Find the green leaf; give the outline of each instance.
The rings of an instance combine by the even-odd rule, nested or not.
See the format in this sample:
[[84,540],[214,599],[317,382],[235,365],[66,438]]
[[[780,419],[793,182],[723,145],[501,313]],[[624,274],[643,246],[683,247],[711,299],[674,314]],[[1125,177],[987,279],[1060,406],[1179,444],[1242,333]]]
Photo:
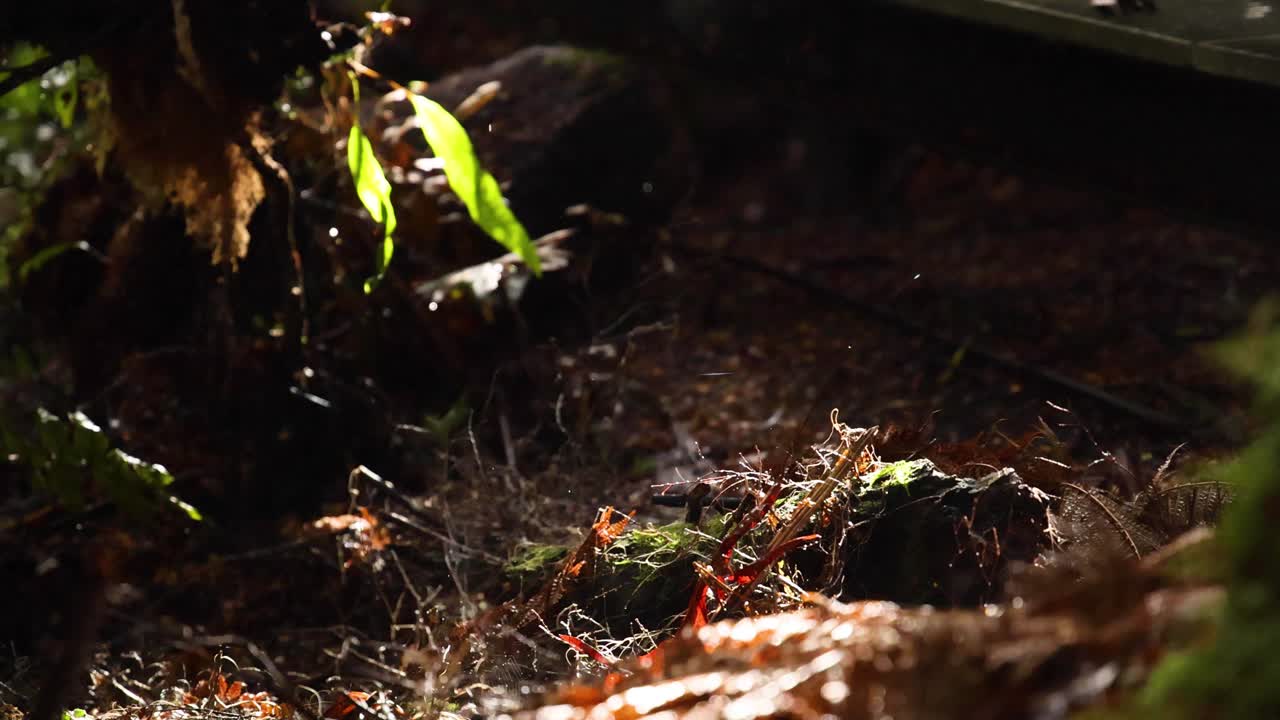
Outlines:
[[384,235],[381,251],[375,258],[375,276],[365,282],[365,293],[371,292],[384,275],[394,252],[393,234],[396,227],[396,216],[390,200],[390,186],[375,155],[370,141],[358,124],[353,124],[348,141],[348,163],[361,202],[374,220],[384,225]]
[[390,186],[373,151],[372,144],[358,125],[354,125],[349,139],[348,158],[350,168],[359,198],[374,220],[387,226],[389,235],[394,231],[396,224],[395,215],[390,203]]
[[502,245],[519,256],[538,276],[541,272],[539,258],[526,230],[506,204],[496,179],[480,166],[471,142],[465,130],[453,115],[438,103],[415,93],[407,93],[425,138],[435,154],[441,161],[450,186],[467,208],[472,219],[487,233]]
[[84,241],[59,243],[45,248],[29,258],[22,262],[19,268],[19,280],[24,282],[30,274],[41,269],[52,260],[70,250],[90,251],[90,246]]
[[203,522],[203,516],[196,508],[189,504],[174,496],[168,498],[171,503],[186,514],[188,518],[195,522]]
[[53,99],[54,109],[63,128],[68,129],[72,126],[78,101],[79,82],[77,75],[77,64],[74,60],[68,62],[69,70],[65,83],[54,91]]
[[172,506],[197,522],[203,518],[194,507],[169,494],[166,488],[174,483],[174,478],[163,465],[144,461],[110,445],[109,440],[100,427],[81,411],[74,411],[63,418],[38,407],[35,434],[31,442],[26,443],[14,433],[6,433],[3,439],[6,451],[19,456],[30,469],[33,487],[53,495],[61,504],[78,511],[86,507],[88,499],[104,499],[114,504],[127,515],[143,518],[162,508]]
[[[25,116],[36,115],[40,112],[42,92],[38,78],[34,78],[0,97],[0,108]],[[25,43],[18,43],[4,56],[2,64],[9,67],[20,67],[32,64],[46,57],[48,53],[42,47]],[[0,73],[0,80],[7,79],[11,73]]]
[[423,419],[423,426],[432,434],[435,441],[440,445],[447,445],[450,437],[455,431],[463,426],[470,416],[471,412],[466,396],[462,395],[445,413],[437,416],[426,415]]
[[[391,201],[391,186],[387,180],[370,141],[355,119],[348,138],[348,164],[360,201],[373,219],[384,226],[384,235],[381,251],[375,258],[375,277],[365,280],[364,291],[369,294],[383,277],[394,252],[393,234],[397,224],[395,213]],[[359,91],[357,78],[352,73],[351,78],[355,103],[358,108]]]

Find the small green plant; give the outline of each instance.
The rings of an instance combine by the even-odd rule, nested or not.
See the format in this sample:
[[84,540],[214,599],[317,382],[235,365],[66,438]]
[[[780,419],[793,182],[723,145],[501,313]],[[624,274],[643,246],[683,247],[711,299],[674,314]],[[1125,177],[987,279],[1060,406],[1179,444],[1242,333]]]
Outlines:
[[[440,104],[406,88],[406,93],[426,142],[440,161],[451,188],[467,209],[472,220],[493,239],[519,257],[538,276],[541,272],[540,261],[535,247],[526,230],[507,205],[497,180],[481,166],[466,131],[455,117]],[[364,284],[365,293],[371,292],[380,281],[394,253],[395,212],[391,200],[391,188],[371,142],[355,118],[352,123],[348,141],[348,164],[359,199],[374,221],[383,226],[383,240],[375,262],[375,275]],[[359,103],[359,83],[355,73],[349,73],[355,105]]]
[[463,427],[471,415],[471,409],[464,394],[447,411],[438,415],[424,415],[422,427],[427,430],[436,446],[447,447],[450,439],[456,431]]
[[174,479],[163,466],[146,462],[110,446],[109,440],[99,427],[80,411],[72,412],[64,418],[39,408],[35,425],[28,434],[18,434],[7,429],[0,433],[0,441],[10,461],[28,470],[32,489],[47,494],[72,511],[82,510],[93,502],[104,500],[112,503],[126,514],[136,518],[147,517],[164,508],[176,509],[195,522],[203,519],[197,509],[167,492]]

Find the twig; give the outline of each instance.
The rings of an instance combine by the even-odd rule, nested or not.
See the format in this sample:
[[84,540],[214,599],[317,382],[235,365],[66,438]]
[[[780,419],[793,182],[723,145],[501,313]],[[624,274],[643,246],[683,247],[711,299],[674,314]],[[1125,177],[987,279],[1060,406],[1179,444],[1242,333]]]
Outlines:
[[224,562],[255,560],[315,544],[315,543],[327,536],[314,536],[301,538],[270,546],[227,555],[222,558]]
[[112,677],[110,682],[114,688],[138,705],[143,706],[147,705],[148,701],[122,684],[117,678]]
[[[425,512],[419,503],[396,488],[393,484],[362,465],[354,469],[349,476],[348,488],[354,504],[356,495],[355,480],[359,477],[367,478],[388,494],[405,506],[415,517],[428,522],[435,522],[436,519]],[[468,557],[478,557],[490,563],[501,564],[505,561],[496,556],[470,547],[455,540],[445,533],[425,526],[396,511],[387,511],[387,517],[423,534],[427,535],[457,549]]]
[[493,564],[502,565],[505,561],[492,554],[468,546],[439,531],[425,527],[398,513],[388,512],[387,517],[409,527],[414,530],[436,539],[460,552],[465,556],[479,558]]
[[[505,458],[510,471],[517,477],[521,476],[517,463],[516,453],[508,419],[504,408],[498,412],[498,420],[500,433],[503,444]],[[509,490],[514,490],[515,488],[508,487]]]
[[487,485],[489,480],[481,457],[473,426],[475,411],[468,412],[467,430],[468,438],[471,446],[475,464],[478,473],[483,484]]
[[809,521],[814,513],[821,507],[837,486],[845,480],[851,471],[856,473],[857,461],[865,449],[876,436],[880,428],[874,427],[864,429],[856,441],[850,443],[846,437],[843,441],[844,446],[834,466],[829,470],[821,483],[813,489],[797,508],[784,528],[776,534],[765,552],[771,552],[781,545],[792,540]]
[[[710,506],[720,510],[733,510],[740,506],[743,500],[742,496],[732,495],[716,495],[715,497],[707,496],[695,500],[698,507],[703,508]],[[692,504],[689,493],[677,492],[673,493],[654,494],[650,496],[650,502],[656,506],[682,508],[687,508]]]
[[405,506],[413,514],[426,520],[435,520],[423,512],[419,503],[399,490],[395,485],[363,465],[359,465],[350,472],[348,486],[348,491],[354,495],[355,483],[357,478],[362,477],[367,479],[375,484],[382,490]]

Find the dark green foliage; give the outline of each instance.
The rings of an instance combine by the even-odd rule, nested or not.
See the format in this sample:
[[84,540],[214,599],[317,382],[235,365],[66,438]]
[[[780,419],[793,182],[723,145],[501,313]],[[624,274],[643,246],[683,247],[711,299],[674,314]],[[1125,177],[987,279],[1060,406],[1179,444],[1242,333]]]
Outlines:
[[146,462],[112,447],[103,431],[81,412],[74,412],[63,418],[40,408],[34,427],[24,434],[6,429],[0,437],[3,449],[10,461],[18,464],[28,472],[32,489],[48,495],[72,511],[80,511],[92,504],[103,501],[110,502],[131,518],[144,518],[164,509],[177,509],[193,520],[200,521],[202,516],[195,508],[169,494],[168,489],[175,479],[163,466]]
[[1236,501],[1227,509],[1218,535],[1228,562],[1228,600],[1215,635],[1199,648],[1170,655],[1154,673],[1143,696],[1146,705],[1161,717],[1259,718],[1280,716],[1280,580],[1280,558],[1276,552],[1275,528],[1280,506],[1280,330],[1276,326],[1277,307],[1272,304],[1259,309],[1247,334],[1216,349],[1218,357],[1231,369],[1247,379],[1256,387],[1259,418],[1268,424],[1261,437],[1224,470],[1224,478],[1236,486]]
[[[87,145],[95,151],[91,138],[98,131],[89,123],[81,121],[88,116],[80,110],[94,110],[106,103],[101,77],[88,59],[82,58],[55,65],[42,75],[24,83],[0,98],[0,288],[9,283],[9,268],[4,259],[15,242],[26,230],[30,222],[32,209],[45,190],[61,177],[71,158]],[[43,60],[47,55],[43,49],[29,44],[19,44],[0,51],[0,66],[22,68]],[[41,264],[60,255],[60,250],[41,257]],[[33,266],[23,270],[23,275],[38,268]],[[0,81],[9,75],[0,71]],[[73,244],[60,249],[72,249]]]

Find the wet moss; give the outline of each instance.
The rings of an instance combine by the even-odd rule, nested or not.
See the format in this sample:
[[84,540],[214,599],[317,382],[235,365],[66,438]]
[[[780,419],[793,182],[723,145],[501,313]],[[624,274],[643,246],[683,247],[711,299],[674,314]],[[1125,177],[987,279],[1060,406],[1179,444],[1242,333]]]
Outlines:
[[526,585],[535,583],[549,578],[570,551],[569,546],[545,544],[529,543],[517,547],[502,570],[505,577]]
[[661,627],[679,616],[686,608],[695,577],[694,561],[710,561],[724,529],[724,518],[712,516],[699,527],[683,522],[636,528],[622,536],[603,553],[595,585],[601,592],[594,600],[597,616],[608,620],[609,624],[628,623],[634,618],[651,627]]

